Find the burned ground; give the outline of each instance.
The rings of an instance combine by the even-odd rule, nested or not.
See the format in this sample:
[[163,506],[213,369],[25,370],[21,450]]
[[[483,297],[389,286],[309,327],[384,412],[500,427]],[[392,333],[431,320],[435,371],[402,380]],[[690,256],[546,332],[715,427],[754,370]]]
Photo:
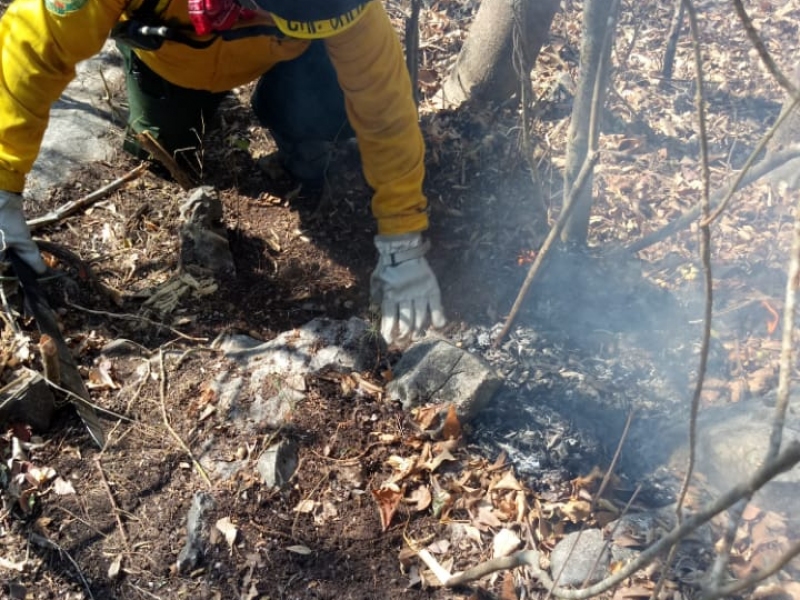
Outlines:
[[[25,510],[8,504],[0,525],[5,593],[13,598],[101,598],[447,598],[467,595],[412,582],[414,561],[400,556],[408,540],[438,541],[444,526],[437,513],[402,505],[386,532],[370,491],[392,474],[389,457],[419,452],[403,442],[416,425],[399,407],[336,378],[309,378],[309,393],[285,430],[238,431],[220,414],[204,412],[208,382],[233,367],[209,346],[221,333],[241,332],[266,341],[317,316],[374,318],[369,309],[369,276],[375,260],[370,199],[353,147],[343,149],[331,169],[325,195],[304,190],[264,162],[274,146],[247,110],[248,88],[231,95],[205,145],[200,180],[220,191],[236,270],[211,294],[185,296],[170,314],[158,314],[143,304],[156,288],[175,275],[178,263],[178,211],[186,193],[154,169],[87,210],[41,232],[42,236],[78,253],[105,287],[94,287],[68,259],[53,259],[70,277],[49,289],[97,404],[128,419],[107,422],[111,444],[101,453],[93,448],[78,419],[67,408],[29,456],[37,466],[51,468],[78,493],[57,493],[52,485]],[[657,74],[671,6],[627,4],[615,55],[616,69],[595,191],[591,257],[565,253],[555,256],[503,348],[493,351],[487,341],[507,312],[559,206],[570,84],[577,76],[580,3],[567,2],[533,73],[537,98],[534,151],[544,197],[535,198],[521,142],[517,107],[438,109],[434,96],[460,45],[477,3],[436,2],[422,13],[422,128],[428,144],[426,189],[431,209],[432,268],[438,273],[450,322],[444,336],[491,359],[510,384],[497,407],[466,433],[451,470],[468,473],[470,485],[487,487],[495,460],[505,451],[534,502],[570,498],[576,478],[606,465],[631,407],[663,419],[685,410],[695,373],[701,301],[697,231],[693,228],[624,262],[606,253],[664,225],[699,200],[700,177],[690,42],[682,38],[675,79],[663,86]],[[742,401],[774,388],[779,347],[773,311],[781,311],[785,261],[794,208],[782,189],[759,183],[740,195],[714,228],[716,306],[712,368],[703,398],[705,405]],[[760,66],[726,2],[706,2],[701,5],[705,26],[712,179],[716,188],[727,183],[780,110],[781,93]],[[220,535],[197,571],[179,576],[174,569],[193,492],[208,488],[164,422],[196,453],[211,435],[218,458],[251,458],[251,465],[212,491],[215,501],[211,524],[228,517],[239,533],[231,545]],[[278,493],[263,487],[252,463],[269,443],[288,435],[299,441],[301,464],[290,486]],[[791,60],[800,7],[797,2],[753,5],[757,24],[782,65]],[[70,183],[31,207],[31,216],[83,196],[139,164],[122,154],[111,162],[90,165]],[[490,555],[490,544],[453,547],[454,572]],[[130,340],[140,349],[105,363],[100,350],[114,340]],[[395,354],[376,356],[375,370],[361,375],[380,388]],[[576,523],[558,518],[551,537],[539,540],[544,548]],[[676,592],[691,597],[693,587],[675,573]],[[515,582],[536,598],[536,582],[521,576]],[[152,372],[135,386],[126,385],[143,365]],[[303,512],[304,501],[317,502],[318,512]],[[502,577],[484,585],[500,594]],[[390,7],[400,27],[401,6]],[[33,336],[33,324],[19,322]]]

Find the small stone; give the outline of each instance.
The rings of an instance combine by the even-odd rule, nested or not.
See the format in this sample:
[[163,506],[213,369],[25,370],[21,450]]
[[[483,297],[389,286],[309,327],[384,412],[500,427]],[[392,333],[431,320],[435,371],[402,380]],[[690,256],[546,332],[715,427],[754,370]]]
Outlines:
[[191,506],[187,516],[187,536],[186,541],[178,556],[176,566],[178,572],[183,574],[195,569],[200,562],[204,554],[209,535],[209,525],[206,520],[205,515],[216,506],[213,497],[205,492],[196,492],[193,497]]
[[602,532],[597,529],[588,529],[581,532],[575,532],[567,535],[556,545],[551,554],[551,574],[553,578],[558,578],[559,585],[581,585],[585,581],[590,584],[598,582],[606,576],[610,562],[610,552]]
[[296,443],[292,440],[287,439],[271,446],[259,457],[257,464],[257,469],[263,481],[268,488],[282,487],[288,483],[293,475],[298,465],[298,449]]

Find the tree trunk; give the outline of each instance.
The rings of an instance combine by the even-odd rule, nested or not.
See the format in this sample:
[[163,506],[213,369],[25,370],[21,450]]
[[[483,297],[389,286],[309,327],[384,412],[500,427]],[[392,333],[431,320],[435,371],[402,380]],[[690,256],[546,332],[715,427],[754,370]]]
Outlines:
[[468,100],[475,100],[482,103],[491,102],[503,102],[519,89],[520,78],[514,66],[513,54],[514,48],[514,28],[517,14],[524,25],[519,37],[526,66],[526,74],[530,72],[541,48],[547,39],[552,20],[560,4],[559,0],[483,0],[470,30],[468,38],[458,57],[456,64],[443,86],[444,101],[452,105],[459,105]]
[[[580,76],[578,87],[573,106],[568,138],[564,195],[566,201],[590,149],[596,148],[608,81],[610,55],[613,44],[618,4],[615,0],[586,0],[583,11]],[[576,204],[561,236],[562,241],[585,245],[587,241],[590,215],[592,204],[592,179],[591,175],[579,195],[574,198]]]

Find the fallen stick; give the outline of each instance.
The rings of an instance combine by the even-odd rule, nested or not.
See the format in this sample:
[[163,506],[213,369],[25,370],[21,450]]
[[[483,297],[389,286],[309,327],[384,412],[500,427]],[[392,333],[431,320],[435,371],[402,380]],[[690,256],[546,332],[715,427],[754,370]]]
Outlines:
[[192,178],[149,132],[145,131],[146,132],[134,135],[142,148],[148,152],[159,162],[166,168],[181,188],[188,190],[194,188],[195,184]]
[[128,553],[130,554],[131,550],[128,539],[127,533],[120,515],[120,511],[110,486],[103,470],[100,457],[96,457],[95,462],[96,466],[100,475],[100,478],[106,492],[120,532],[124,546]]
[[444,587],[451,588],[471,582],[497,571],[511,569],[521,566],[528,566],[539,581],[553,596],[567,600],[587,600],[613,588],[655,559],[699,527],[730,507],[741,499],[750,498],[763,486],[780,474],[790,469],[800,461],[800,442],[791,441],[775,459],[763,465],[747,480],[733,487],[720,497],[685,520],[615,573],[595,584],[579,589],[563,587],[554,587],[549,575],[538,566],[538,550],[524,550],[508,556],[488,560],[462,572],[451,576],[430,553],[417,547],[414,543],[404,536],[407,543],[437,576]]
[[162,418],[164,426],[173,438],[188,456],[200,476],[210,489],[213,489],[213,484],[207,473],[200,463],[195,457],[191,450],[175,430],[170,424],[166,410],[166,393],[167,389],[166,372],[163,353],[163,349],[159,349],[160,384],[159,388],[160,404]]
[[69,202],[42,216],[27,221],[27,225],[32,232],[42,227],[57,223],[81,210],[86,208],[118,189],[126,183],[139,177],[147,168],[147,163],[142,163],[127,173],[102,187],[81,198]]
[[550,249],[555,242],[568,221],[573,209],[577,204],[577,198],[590,176],[594,166],[599,158],[599,153],[595,150],[587,156],[576,179],[565,205],[562,211],[549,233],[530,268],[502,329],[493,342],[493,347],[497,348],[501,344],[514,322],[529,290],[542,264]]
[[[753,166],[744,177],[738,178],[736,182],[725,188],[714,193],[711,197],[711,207],[714,211],[727,196],[731,195],[763,177],[791,160],[800,157],[800,144],[794,144],[783,151],[775,154]],[[660,229],[626,246],[622,252],[631,253],[636,253],[668,238],[687,227],[690,223],[699,217],[701,209],[699,205],[695,205],[694,207]],[[619,250],[614,250],[608,253],[613,254]]]

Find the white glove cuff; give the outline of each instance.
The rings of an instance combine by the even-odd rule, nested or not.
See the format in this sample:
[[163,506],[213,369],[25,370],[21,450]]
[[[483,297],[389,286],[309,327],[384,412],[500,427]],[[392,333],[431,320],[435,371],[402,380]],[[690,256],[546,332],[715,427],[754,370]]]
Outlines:
[[386,264],[392,266],[396,266],[405,262],[422,257],[426,254],[430,247],[430,241],[423,241],[422,237],[420,233],[412,233],[392,236],[382,235],[375,236],[375,244],[382,258],[386,259]]

